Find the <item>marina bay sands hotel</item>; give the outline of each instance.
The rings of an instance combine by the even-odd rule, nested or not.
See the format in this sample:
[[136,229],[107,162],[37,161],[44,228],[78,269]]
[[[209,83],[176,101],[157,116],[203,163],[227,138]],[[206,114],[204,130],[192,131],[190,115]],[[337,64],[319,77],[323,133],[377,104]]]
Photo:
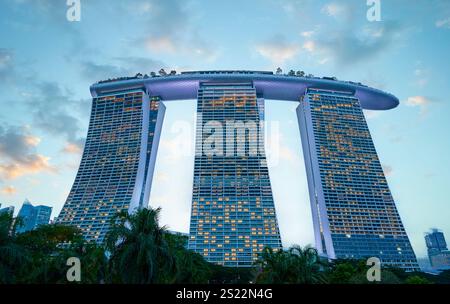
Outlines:
[[[99,82],[90,87],[93,100],[87,140],[77,176],[57,222],[79,227],[87,240],[102,242],[109,228],[111,217],[123,210],[134,211],[148,206],[159,141],[165,113],[164,101],[197,99],[196,152],[193,179],[192,202],[188,248],[203,255],[209,262],[234,267],[250,267],[264,247],[269,246],[276,250],[282,247],[262,136],[265,99],[290,101],[298,103],[297,112],[306,169],[315,236],[315,246],[320,254],[331,259],[377,257],[385,264],[413,270],[418,268],[417,261],[386,180],[362,110],[389,110],[399,105],[398,99],[392,95],[357,83],[339,81],[333,78],[300,77],[253,71],[199,71],[163,76],[139,76]],[[222,129],[229,121],[252,122],[259,132]],[[211,142],[213,135],[224,135],[228,141],[222,145],[229,147],[230,141],[238,147],[224,153],[220,142]]]

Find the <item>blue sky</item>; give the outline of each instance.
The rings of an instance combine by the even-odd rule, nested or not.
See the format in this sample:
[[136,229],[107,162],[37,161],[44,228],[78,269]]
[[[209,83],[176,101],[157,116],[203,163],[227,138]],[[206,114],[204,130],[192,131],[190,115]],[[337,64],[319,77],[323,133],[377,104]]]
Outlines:
[[[343,80],[359,81],[394,94],[401,100],[401,106],[391,111],[366,113],[371,132],[400,213],[417,255],[425,256],[423,233],[432,227],[441,228],[450,239],[450,203],[448,192],[450,178],[449,143],[450,110],[448,100],[450,93],[450,2],[445,0],[381,0],[381,22],[369,22],[366,17],[368,7],[364,1],[352,0],[244,0],[240,1],[196,0],[131,0],[127,1],[81,0],[81,22],[68,22],[66,18],[66,0],[2,0],[0,4],[0,181],[0,203],[18,208],[24,199],[54,206],[54,217],[59,213],[74,180],[87,130],[90,107],[89,85],[101,79],[157,71],[162,68],[179,70],[224,69],[274,70],[279,66],[286,70],[303,70],[318,76],[335,76]],[[269,156],[269,166],[278,216],[284,245],[314,243],[306,180],[298,128],[293,103],[267,100],[267,124],[279,130],[278,155]],[[163,207],[162,221],[174,230],[188,231],[193,163],[193,148],[183,127],[193,128],[195,101],[168,102],[150,205]]]

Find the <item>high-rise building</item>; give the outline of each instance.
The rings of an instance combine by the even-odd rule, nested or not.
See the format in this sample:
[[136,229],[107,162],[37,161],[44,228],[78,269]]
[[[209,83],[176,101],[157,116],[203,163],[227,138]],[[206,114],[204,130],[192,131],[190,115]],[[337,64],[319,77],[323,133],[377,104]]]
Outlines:
[[428,252],[429,261],[433,269],[439,270],[443,270],[450,269],[450,251],[448,250],[446,241],[443,233],[437,229],[433,229],[425,235],[425,240]]
[[37,206],[33,206],[29,201],[30,200],[25,200],[18,214],[18,218],[20,218],[22,222],[21,225],[17,226],[16,231],[17,233],[21,233],[33,230],[39,226],[48,224],[50,220],[52,209],[52,207],[41,205]]
[[413,270],[418,268],[416,258],[398,213],[379,160],[359,101],[351,92],[334,90],[308,89],[297,110],[303,146],[304,157],[308,176],[309,190],[317,248],[319,252],[331,258],[352,258],[357,259],[373,257],[379,257],[382,263]]
[[[262,125],[260,120],[263,116],[263,100],[257,100],[256,91],[252,83],[202,83],[198,92],[196,153],[194,170],[193,197],[191,213],[190,236],[188,248],[201,254],[210,262],[228,266],[241,267],[250,266],[264,247],[268,246],[277,249],[281,249],[281,244],[265,153],[263,147],[264,143],[258,145]],[[206,137],[219,135],[214,147],[208,146]]]
[[81,229],[87,240],[102,242],[108,230],[111,218],[118,212],[132,210],[148,205],[149,195],[158,144],[165,107],[156,97],[150,98],[143,89],[127,89],[104,94],[94,98],[92,107],[90,123],[84,151],[78,173],[70,193],[62,210],[56,222],[75,226]]
[[[331,258],[358,258],[379,257],[384,264],[396,266],[409,270],[417,269],[416,259],[392,197],[363,114],[362,109],[385,110],[395,108],[400,102],[393,95],[353,82],[338,81],[334,78],[299,77],[252,71],[198,71],[160,77],[139,76],[102,81],[90,87],[93,100],[88,135],[80,167],[71,191],[57,221],[81,228],[87,240],[103,241],[112,217],[118,212],[126,210],[130,212],[148,205],[149,196],[165,108],[163,101],[197,99],[197,133],[192,202],[189,248],[200,253],[209,261],[229,266],[249,266],[265,245],[280,249],[281,244],[268,169],[262,142],[260,122],[264,120],[264,99],[285,100],[300,103],[297,111],[305,158],[316,242],[319,252]],[[226,125],[231,121],[251,122],[257,126],[258,136],[250,130],[241,138],[230,137]],[[213,130],[218,125],[224,128],[218,133],[227,139],[222,143],[214,141]],[[244,147],[241,154],[233,148],[230,154],[227,145]],[[257,146],[257,154],[252,154]]]
[[435,252],[435,251],[439,252],[441,251],[448,250],[447,245],[444,234],[440,231],[437,229],[431,229],[433,230],[425,235],[425,239],[428,251],[431,252]]
[[[12,206],[8,206],[10,207],[5,207],[0,209],[0,214],[4,213],[8,213],[13,214],[14,212],[14,207]],[[1,203],[0,206],[1,208]]]

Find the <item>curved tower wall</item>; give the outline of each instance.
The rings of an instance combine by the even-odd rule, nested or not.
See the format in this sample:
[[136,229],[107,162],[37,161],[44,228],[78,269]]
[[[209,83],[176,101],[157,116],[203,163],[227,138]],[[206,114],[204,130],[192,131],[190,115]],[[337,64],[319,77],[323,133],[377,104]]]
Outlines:
[[86,239],[90,241],[102,242],[109,229],[110,220],[118,211],[131,211],[147,205],[165,107],[157,98],[150,99],[144,90],[137,90],[115,92],[93,98],[88,134],[80,166],[71,191],[57,220],[58,223],[75,226],[81,229]]
[[297,109],[307,174],[317,250],[330,258],[351,258],[358,259],[377,257],[385,264],[412,270],[418,269],[417,261],[397,210],[374,145],[358,98],[347,92],[309,89]]

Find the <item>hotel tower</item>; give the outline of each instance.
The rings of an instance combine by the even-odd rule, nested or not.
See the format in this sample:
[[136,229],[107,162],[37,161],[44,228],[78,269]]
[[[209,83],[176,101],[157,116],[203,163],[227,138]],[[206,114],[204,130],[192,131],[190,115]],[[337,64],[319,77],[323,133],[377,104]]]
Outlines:
[[384,265],[391,265],[410,271],[418,269],[417,261],[389,188],[362,110],[390,110],[400,103],[395,96],[361,84],[332,78],[300,77],[253,71],[198,71],[164,76],[138,76],[102,81],[90,87],[93,98],[88,134],[80,166],[71,191],[57,220],[60,223],[79,227],[88,241],[103,242],[110,226],[110,220],[117,212],[125,210],[131,213],[148,206],[159,141],[165,110],[164,101],[197,99],[197,129],[189,240],[188,248],[202,254],[209,262],[234,267],[250,267],[266,245],[276,250],[282,247],[264,146],[263,125],[265,99],[293,101],[298,104],[297,112],[306,169],[315,236],[315,246],[320,254],[331,259],[341,258],[358,259],[378,257]]

